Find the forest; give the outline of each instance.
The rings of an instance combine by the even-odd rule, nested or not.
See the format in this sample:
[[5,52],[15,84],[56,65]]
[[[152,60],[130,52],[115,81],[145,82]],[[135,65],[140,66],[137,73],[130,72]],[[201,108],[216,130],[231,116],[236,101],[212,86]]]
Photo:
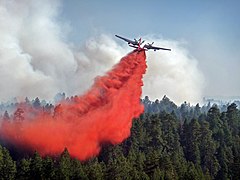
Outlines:
[[[15,148],[7,144],[1,139],[0,152],[0,179],[64,179],[162,179],[166,180],[175,179],[182,179],[186,180],[199,179],[240,179],[240,119],[239,102],[235,102],[223,105],[209,104],[201,106],[197,103],[194,107],[185,102],[178,106],[167,97],[165,95],[161,100],[151,101],[147,96],[141,100],[145,108],[145,112],[138,118],[134,119],[130,137],[118,145],[102,144],[103,148],[98,156],[83,162],[71,157],[67,149],[64,150],[60,156],[50,157],[41,157],[38,152],[29,153],[25,152],[20,152]],[[23,111],[18,107],[18,103],[5,105],[0,106],[2,123],[7,121],[24,120]],[[41,101],[37,98],[31,101],[26,98],[25,103],[31,104],[32,108],[44,110],[50,113],[54,112],[55,106],[51,104]]]

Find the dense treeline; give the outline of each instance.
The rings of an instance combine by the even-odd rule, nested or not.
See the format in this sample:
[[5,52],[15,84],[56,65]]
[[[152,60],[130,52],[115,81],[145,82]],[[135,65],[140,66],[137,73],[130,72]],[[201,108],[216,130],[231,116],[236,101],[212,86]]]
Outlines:
[[186,179],[240,179],[240,112],[235,103],[230,104],[223,108],[216,105],[200,107],[199,104],[192,107],[185,103],[178,107],[165,96],[160,102],[151,102],[147,97],[142,101],[145,107],[145,113],[133,121],[133,126],[131,130],[131,136],[121,144],[114,146],[105,144],[99,156],[84,162],[71,158],[66,148],[59,157],[41,157],[36,151],[33,155],[19,154],[15,155],[17,150],[9,150],[0,145],[0,179]]

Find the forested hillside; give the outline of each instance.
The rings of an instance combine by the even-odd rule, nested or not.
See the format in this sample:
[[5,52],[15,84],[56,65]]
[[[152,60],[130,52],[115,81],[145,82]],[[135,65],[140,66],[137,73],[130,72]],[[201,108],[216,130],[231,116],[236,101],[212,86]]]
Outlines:
[[[166,97],[159,101],[152,102],[146,97],[142,101],[145,107],[145,112],[139,118],[135,119],[131,131],[131,136],[121,144],[115,146],[107,144],[103,144],[103,148],[99,156],[84,162],[78,160],[70,157],[67,149],[64,150],[60,157],[42,157],[36,152],[32,154],[22,151],[20,152],[14,147],[1,140],[0,153],[0,179],[185,179],[240,179],[240,111],[235,103],[230,104],[223,106],[211,105],[200,107],[199,103],[195,106],[184,103],[179,107]],[[24,113],[20,108],[16,108],[12,114],[6,111],[2,116],[2,123],[6,122],[10,123],[15,120],[24,120]],[[26,103],[33,105],[33,108],[43,110],[49,113],[54,113],[54,106],[48,104],[42,105],[39,100]]]

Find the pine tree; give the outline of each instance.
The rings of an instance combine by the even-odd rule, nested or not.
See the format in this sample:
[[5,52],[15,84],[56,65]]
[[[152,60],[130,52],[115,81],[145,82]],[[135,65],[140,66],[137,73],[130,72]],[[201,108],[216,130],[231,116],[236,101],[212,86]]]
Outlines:
[[220,167],[220,168],[217,174],[216,179],[223,180],[228,179],[229,167],[229,162],[227,158],[227,152],[228,150],[225,144],[223,143],[221,143],[217,151],[217,156]]
[[69,179],[75,180],[79,180],[79,179],[83,180],[87,180],[89,179],[86,172],[85,173],[85,169],[79,160],[75,159],[74,158],[71,162],[71,169],[72,173],[71,174],[71,178]]
[[148,133],[147,132],[147,128],[146,130],[145,124],[147,120],[148,116],[146,115],[141,115],[140,118],[137,119],[133,121],[132,134],[131,132],[130,143],[132,148],[137,151],[139,150],[143,151],[147,148],[146,145],[150,143],[151,139]]
[[104,179],[104,169],[103,164],[99,163],[97,158],[93,158],[93,159],[89,161],[87,165],[88,165],[88,178],[90,179],[94,179],[99,180]]
[[48,157],[47,157],[43,159],[43,175],[44,179],[54,179],[54,178],[56,175],[54,164],[54,162],[52,158]]
[[152,177],[154,172],[154,169],[158,168],[160,165],[160,156],[161,152],[157,150],[151,150],[147,152],[146,155],[145,167],[144,167],[146,174],[150,177]]
[[178,179],[178,177],[177,172],[176,172],[172,162],[170,156],[166,154],[162,154],[160,161],[160,170],[163,170],[164,172],[164,179],[170,180],[173,179]]
[[162,135],[161,124],[159,116],[156,114],[154,114],[149,117],[149,122],[147,123],[149,123],[148,127],[147,132],[149,132],[150,143],[149,145],[155,149],[162,149],[163,147],[163,142]]
[[234,161],[231,167],[232,175],[232,179],[240,179],[240,156],[237,157],[236,158],[235,156]]
[[122,148],[121,150],[120,146],[115,146],[114,150],[111,153],[109,161],[107,165],[107,179],[131,179],[130,175],[131,169],[130,163],[128,161],[124,156],[123,152],[122,154]]
[[25,99],[25,103],[28,105],[30,105],[31,102],[30,101],[27,96]]
[[3,121],[4,121],[8,122],[10,119],[10,115],[9,117],[8,111],[5,111],[3,117]]
[[200,140],[199,142],[200,134],[200,125],[196,119],[192,119],[190,123],[191,124],[187,124],[185,120],[183,127],[182,142],[183,149],[184,147],[184,152],[186,160],[193,162],[195,165],[199,165],[200,163],[200,152],[199,148]]
[[4,147],[2,148],[0,145],[0,175],[1,179],[6,179],[10,180],[15,179],[16,173],[17,172],[16,167],[16,163],[15,163],[10,155],[8,150]]
[[201,114],[201,109],[199,105],[199,104],[198,102],[194,109],[194,117],[192,118],[198,119]]
[[189,162],[187,166],[187,169],[183,178],[183,180],[205,180],[205,178],[201,169],[202,168],[197,167],[191,162]]
[[1,144],[0,147],[0,176],[1,178],[1,174],[3,170],[4,162],[3,158],[4,158],[3,154],[3,150]]
[[161,110],[158,112],[162,112],[166,111],[165,112],[169,113],[174,112],[176,113],[177,109],[177,105],[172,102],[165,94],[160,102],[159,106],[159,110]]
[[[132,170],[136,171],[135,174],[135,176],[132,176],[134,180],[135,178],[133,177],[136,177],[136,179],[146,179],[146,180],[150,178],[149,177],[146,173],[145,171],[146,171],[145,163],[146,159],[145,154],[142,152],[138,152],[136,155],[136,159],[134,165],[133,163],[133,168],[136,168]],[[132,172],[131,174],[133,174]]]
[[38,180],[38,179],[42,179],[43,175],[43,161],[41,157],[38,153],[38,152],[35,151],[35,152],[32,159],[31,160],[30,169],[31,179]]
[[33,102],[33,107],[37,109],[38,109],[42,106],[41,105],[40,101],[38,97],[37,96]]
[[71,175],[72,176],[71,172],[72,174],[71,167],[71,160],[70,155],[66,147],[61,155],[59,162],[59,178],[62,179],[66,179],[66,180],[70,179]]
[[216,150],[216,145],[213,140],[212,137],[212,133],[209,128],[209,123],[205,121],[204,120],[201,124],[201,132],[200,141],[201,141],[200,145],[201,163],[202,168],[205,173],[208,171],[209,171],[211,177],[214,178],[216,175],[219,169],[219,164],[215,156]]
[[19,162],[17,172],[17,179],[22,180],[31,179],[30,174],[30,164],[31,164],[30,160],[24,158]]
[[226,114],[228,123],[230,127],[230,129],[232,132],[233,136],[239,135],[240,131],[240,114],[238,108],[237,110],[237,105],[234,103],[233,103],[229,106],[228,106]]
[[209,110],[207,114],[207,120],[209,123],[211,131],[212,131],[213,137],[215,140],[219,140],[217,138],[219,137],[218,134],[223,125],[223,123],[221,119],[221,116],[219,108],[218,109],[217,105],[213,105]]
[[159,105],[160,104],[158,99],[156,99],[154,103],[152,105],[152,111],[153,113],[157,113],[160,112]]
[[182,150],[180,146],[180,139],[178,133],[178,128],[177,130],[178,125],[174,115],[170,114],[168,114],[164,112],[160,115],[161,123],[162,124],[161,127],[162,135],[161,135],[163,143],[162,143],[164,150],[163,148],[163,153],[165,150],[168,154],[181,153]]
[[239,172],[240,168],[240,136],[234,136],[233,142],[235,143],[233,144],[232,149],[234,158],[233,159],[233,163],[231,165],[232,178],[235,179],[240,179],[240,170]]
[[150,101],[148,96],[145,96],[145,97],[142,101],[144,105],[145,112],[150,112],[151,110],[151,101]]
[[162,172],[161,171],[159,167],[158,167],[154,169],[153,175],[151,179],[156,180],[164,180],[164,173]]

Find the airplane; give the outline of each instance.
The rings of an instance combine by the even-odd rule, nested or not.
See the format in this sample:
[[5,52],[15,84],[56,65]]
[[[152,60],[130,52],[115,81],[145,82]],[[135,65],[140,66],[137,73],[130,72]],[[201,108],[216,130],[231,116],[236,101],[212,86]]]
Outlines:
[[140,46],[146,41],[142,41],[142,40],[140,37],[139,40],[134,39],[134,41],[132,40],[130,40],[126,38],[120,37],[122,36],[114,35],[117,37],[127,42],[129,46],[135,48],[139,51],[144,50],[148,50],[153,49],[154,51],[159,50],[167,50],[171,51],[171,49],[158,47],[152,46],[154,42],[146,44],[142,47]]

